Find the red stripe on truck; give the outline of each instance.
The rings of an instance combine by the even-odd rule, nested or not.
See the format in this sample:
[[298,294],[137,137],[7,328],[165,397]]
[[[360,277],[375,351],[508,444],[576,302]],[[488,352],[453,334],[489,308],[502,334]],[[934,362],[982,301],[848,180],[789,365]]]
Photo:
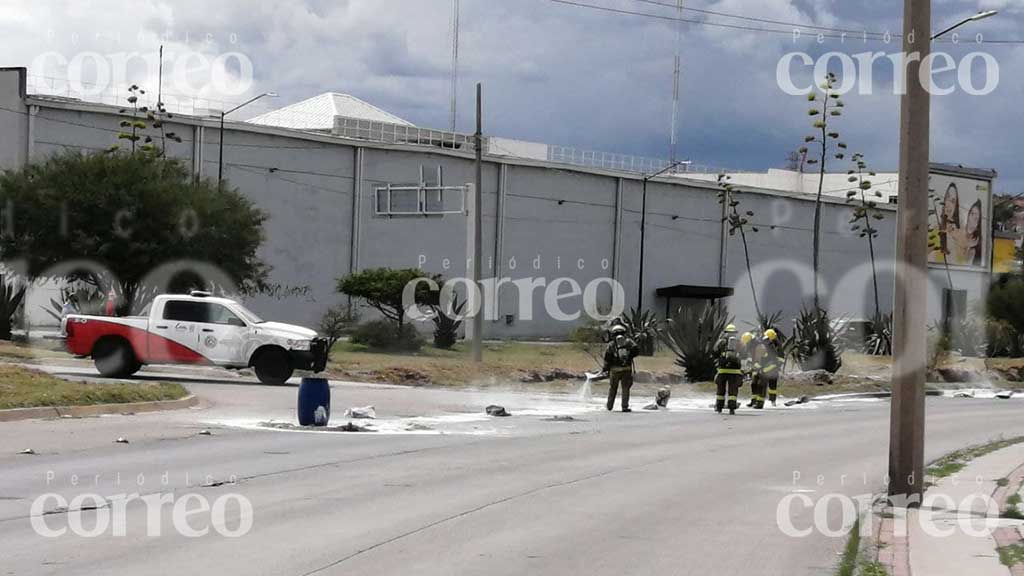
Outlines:
[[118,322],[88,318],[84,321],[69,319],[66,328],[66,346],[69,353],[78,356],[90,356],[97,341],[101,338],[108,336],[122,337],[130,343],[138,360],[144,364],[160,363],[211,364],[211,361],[194,350],[174,341],[139,328]]

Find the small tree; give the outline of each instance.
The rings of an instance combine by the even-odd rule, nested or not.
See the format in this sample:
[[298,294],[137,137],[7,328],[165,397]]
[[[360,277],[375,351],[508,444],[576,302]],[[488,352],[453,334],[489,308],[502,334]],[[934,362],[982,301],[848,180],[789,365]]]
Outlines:
[[[269,267],[256,255],[263,239],[263,224],[267,216],[236,190],[205,180],[196,181],[181,162],[152,154],[66,152],[17,170],[0,174],[0,205],[14,213],[6,216],[15,225],[0,238],[0,259],[25,261],[28,278],[37,278],[54,267],[74,261],[98,262],[103,270],[86,267],[61,273],[68,281],[81,281],[106,293],[112,289],[118,294],[119,315],[140,310],[160,289],[174,286],[174,280],[189,276],[189,284],[217,290],[224,287],[217,283],[226,278],[244,294],[268,290]],[[163,285],[144,284],[158,266],[181,261],[196,261],[215,266],[221,278],[199,278],[194,274],[179,274]]]
[[327,339],[329,352],[334,346],[345,333],[358,323],[358,317],[352,313],[348,306],[339,305],[329,308],[325,313],[321,319],[319,325],[319,332],[323,337]]
[[753,233],[759,232],[759,228],[753,225],[750,220],[755,216],[753,211],[747,210],[741,214],[740,209],[739,191],[730,183],[731,177],[724,174],[718,174],[718,185],[720,189],[718,195],[718,203],[724,205],[726,210],[725,222],[729,224],[729,236],[735,236],[739,232],[743,247],[747,273],[756,314],[759,318],[762,316],[757,297],[757,291],[753,279],[747,237],[748,228]]
[[872,186],[872,182],[867,177],[874,177],[875,173],[867,170],[867,166],[863,154],[857,153],[852,156],[854,168],[848,171],[848,181],[855,187],[846,193],[846,202],[853,205],[853,213],[850,220],[851,230],[867,240],[872,271],[875,317],[879,319],[882,315],[880,303],[874,243],[879,233],[878,229],[874,227],[874,222],[883,220],[884,216],[878,208],[877,199],[881,198],[881,193],[876,190],[868,199],[868,192]]
[[[832,73],[828,73],[825,79],[818,88],[820,93],[811,92],[806,96],[810,106],[808,114],[812,119],[813,133],[805,137],[805,145],[797,151],[806,159],[806,164],[818,167],[819,179],[815,205],[813,228],[813,242],[814,308],[820,308],[819,288],[821,236],[822,202],[823,188],[828,160],[833,157],[841,161],[845,156],[846,144],[839,140],[840,134],[832,129],[830,123],[842,115],[844,104],[836,90],[837,77]],[[815,144],[815,151],[808,147]]]
[[358,298],[379,312],[385,318],[395,323],[398,330],[405,324],[406,308],[402,298],[407,285],[416,282],[414,296],[415,304],[426,305],[432,303],[433,297],[427,282],[418,282],[418,280],[429,277],[438,282],[439,276],[430,277],[420,269],[412,268],[402,269],[374,268],[360,271],[339,279],[337,286],[337,291],[354,298]]

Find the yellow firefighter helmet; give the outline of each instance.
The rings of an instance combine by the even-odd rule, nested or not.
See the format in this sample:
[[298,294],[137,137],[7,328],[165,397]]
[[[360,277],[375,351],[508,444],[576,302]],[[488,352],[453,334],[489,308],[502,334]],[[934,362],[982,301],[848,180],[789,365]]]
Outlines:
[[769,328],[764,332],[764,338],[770,341],[774,341],[777,340],[778,336],[777,332],[773,329]]
[[750,332],[745,332],[741,337],[741,341],[743,345],[747,345],[752,341],[754,337],[752,333]]

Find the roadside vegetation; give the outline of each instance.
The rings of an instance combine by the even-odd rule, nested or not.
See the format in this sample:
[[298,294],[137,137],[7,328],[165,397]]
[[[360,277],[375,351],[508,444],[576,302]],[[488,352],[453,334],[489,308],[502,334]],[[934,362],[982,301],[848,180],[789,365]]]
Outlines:
[[1009,568],[1019,564],[1024,564],[1024,544],[1015,544],[998,548],[998,552],[1001,563]]
[[963,470],[969,462],[975,459],[1017,444],[1024,443],[1024,436],[1007,439],[1001,439],[984,444],[965,448],[952,452],[932,462],[926,469],[926,474],[935,479],[949,477]]
[[[460,342],[448,350],[425,346],[417,352],[378,351],[364,344],[343,340],[334,345],[328,367],[328,376],[340,379],[417,386],[434,386],[539,390],[570,393],[580,389],[584,372],[598,372],[600,355],[592,352],[601,346],[581,342],[571,343],[489,342],[484,345],[484,362],[478,366],[472,362],[468,343]],[[888,392],[889,358],[847,352],[843,368],[831,378],[831,385],[808,379],[783,378],[779,391],[787,398],[851,392]],[[664,347],[636,360],[638,375],[634,390],[641,395],[654,392],[669,382],[674,384],[673,394],[714,394],[713,375],[694,384],[682,383],[685,372],[674,352]],[[594,383],[594,394],[599,393],[606,383]],[[740,394],[750,393],[745,385]]]
[[8,364],[0,366],[0,409],[93,405],[153,401],[174,400],[186,397],[189,392],[179,384],[167,383],[91,383],[67,381],[36,370]]

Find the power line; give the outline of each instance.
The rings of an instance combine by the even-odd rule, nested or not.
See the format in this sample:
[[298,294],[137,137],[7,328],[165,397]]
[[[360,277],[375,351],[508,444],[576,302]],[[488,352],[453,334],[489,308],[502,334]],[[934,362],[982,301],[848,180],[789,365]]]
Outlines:
[[[814,33],[814,37],[818,37],[846,41],[850,33],[860,35],[866,40],[889,43],[885,39],[901,39],[903,34],[869,32],[865,30],[859,30],[837,33],[844,29],[824,27],[814,25],[785,23],[781,21],[775,21],[792,27],[788,29],[768,28],[670,16],[590,4],[571,0],[549,0],[550,2],[575,7],[623,15],[637,16],[665,21],[686,23],[705,26],[752,32],[782,35],[792,35],[794,30],[807,29],[828,30]],[[982,39],[980,44],[1013,45],[1024,44],[1024,39]],[[941,38],[933,42],[951,44],[955,43],[952,38]],[[753,19],[753,17],[741,17],[747,19],[768,23],[768,19]],[[649,3],[674,7],[676,6],[648,0]],[[719,13],[719,17],[740,17],[737,15],[730,15]]]
[[633,1],[652,5],[676,8],[697,13],[760,23],[789,26],[795,28],[806,28],[832,32],[859,34],[866,34],[872,36],[884,36],[886,33],[878,32],[871,32],[864,30],[844,29],[810,24],[789,22],[764,18],[745,16],[716,11],[683,6],[679,7],[673,4],[656,0],[633,0]]

